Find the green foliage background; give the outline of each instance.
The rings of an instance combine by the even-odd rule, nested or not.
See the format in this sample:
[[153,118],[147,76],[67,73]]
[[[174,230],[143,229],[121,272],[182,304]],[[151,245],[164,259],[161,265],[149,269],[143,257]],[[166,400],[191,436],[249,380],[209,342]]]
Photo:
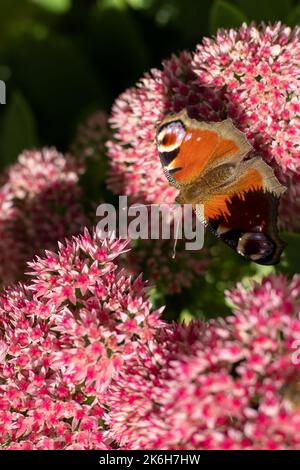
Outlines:
[[90,111],[101,108],[109,110],[114,98],[127,87],[133,84],[147,70],[155,66],[160,66],[161,60],[182,49],[193,49],[203,36],[211,34],[219,27],[239,26],[243,21],[271,21],[280,20],[293,26],[300,21],[300,2],[296,0],[0,0],[0,78],[6,82],[8,93],[8,105],[0,108],[0,123],[1,163],[2,167],[13,160],[24,146],[40,144],[55,145],[64,150],[70,141],[77,122]]
[[[61,152],[67,149],[74,136],[78,123],[91,112],[100,109],[109,110],[116,96],[129,86],[134,84],[143,73],[152,67],[159,67],[163,59],[183,49],[193,50],[203,36],[212,34],[220,27],[236,27],[243,22],[280,20],[292,26],[300,23],[300,2],[296,0],[0,0],[0,78],[7,83],[7,104],[0,107],[0,169],[12,163],[24,148],[46,145],[56,146]],[[194,316],[213,316],[228,313],[228,307],[224,303],[224,290],[239,281],[248,283],[251,278],[259,279],[264,275],[277,270],[290,274],[299,271],[300,257],[300,234],[285,234],[284,239],[289,242],[282,263],[276,268],[263,268],[247,262],[223,245],[207,239],[207,244],[213,246],[214,260],[206,276],[198,281],[196,289],[191,289],[180,296],[166,297],[159,291],[153,291],[153,300],[159,304],[167,301],[171,317],[189,318],[192,312]]]

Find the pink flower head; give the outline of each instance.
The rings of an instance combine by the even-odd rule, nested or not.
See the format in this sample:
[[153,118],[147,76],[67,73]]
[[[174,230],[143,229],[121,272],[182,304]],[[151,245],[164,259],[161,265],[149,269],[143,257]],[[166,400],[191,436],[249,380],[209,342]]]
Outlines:
[[[299,95],[299,83],[300,29],[296,26],[293,30],[278,23],[271,26],[242,26],[236,30],[220,30],[214,39],[205,38],[192,55],[185,52],[164,62],[162,70],[153,70],[138,82],[137,86],[128,90],[117,99],[113,108],[110,123],[115,130],[114,139],[108,142],[110,165],[109,187],[116,193],[129,195],[132,200],[142,202],[173,202],[176,194],[164,176],[154,142],[156,129],[159,122],[166,114],[177,112],[186,108],[190,117],[208,121],[219,121],[230,117],[236,126],[244,132],[254,148],[253,154],[258,154],[273,166],[282,182],[293,189],[298,183],[297,177],[300,173],[300,156],[297,137],[300,127],[298,116],[300,108]],[[295,217],[287,221],[290,215],[282,204],[282,224],[290,226],[294,224]],[[284,199],[292,202],[293,195],[288,191]]]
[[226,101],[227,115],[232,118],[237,126],[244,131],[255,149],[267,159],[275,161],[284,173],[292,174],[300,172],[300,156],[297,137],[300,130],[299,114],[300,110],[299,80],[300,40],[300,27],[292,29],[283,25],[277,24],[258,27],[254,25],[248,26],[244,23],[238,30],[219,30],[213,39],[205,38],[202,44],[197,47],[193,60],[193,69],[200,85],[225,89],[224,97]]
[[17,163],[11,166],[6,173],[4,183],[0,189],[0,231],[1,237],[0,248],[1,270],[1,280],[5,285],[21,278],[26,268],[26,261],[32,259],[34,255],[39,253],[44,249],[54,248],[58,240],[62,240],[65,236],[75,234],[82,230],[87,221],[80,202],[81,192],[78,182],[83,168],[70,157],[65,157],[53,149],[44,149],[40,151],[33,150],[25,152],[19,156]]
[[9,184],[4,184],[0,189],[0,280],[8,284],[15,281],[20,275],[20,266],[23,266],[24,260],[23,247],[23,243],[19,232],[20,228],[18,221],[19,217],[19,211],[14,205],[14,194]]
[[20,449],[107,449],[109,445],[104,442],[102,421],[107,388],[112,378],[118,374],[124,364],[135,352],[137,345],[151,342],[156,330],[163,325],[160,319],[160,311],[153,311],[151,303],[146,297],[144,284],[140,277],[133,279],[125,275],[118,265],[118,259],[126,247],[126,242],[117,240],[99,240],[85,231],[83,235],[61,244],[57,253],[47,251],[44,256],[30,263],[33,279],[29,284],[5,291],[0,298],[0,443],[3,448]]
[[107,122],[108,118],[105,112],[100,111],[91,115],[84,123],[79,126],[77,134],[71,148],[71,153],[76,156],[79,160],[83,161],[87,158],[97,159],[105,152],[105,141],[110,138],[110,133]]
[[296,276],[290,282],[282,276],[273,276],[265,279],[261,285],[255,284],[249,291],[240,285],[226,296],[233,305],[234,315],[222,320],[214,321],[204,324],[198,321],[177,326],[163,332],[150,345],[146,344],[139,349],[139,353],[129,360],[126,367],[114,382],[108,398],[110,409],[106,419],[110,429],[109,434],[116,444],[133,449],[274,449],[300,449],[300,418],[299,395],[300,367],[300,276]]

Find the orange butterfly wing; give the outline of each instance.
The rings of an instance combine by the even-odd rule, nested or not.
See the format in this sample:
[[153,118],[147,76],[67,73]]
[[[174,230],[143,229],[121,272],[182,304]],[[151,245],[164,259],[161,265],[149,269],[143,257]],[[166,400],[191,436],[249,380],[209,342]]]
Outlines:
[[214,166],[222,164],[230,160],[231,165],[238,164],[250,150],[251,148],[244,134],[235,127],[230,119],[217,123],[209,123],[201,122],[188,118],[185,110],[177,115],[170,116],[163,120],[158,129],[157,134],[157,146],[161,159],[164,170],[170,174],[176,183],[183,184],[189,184]]

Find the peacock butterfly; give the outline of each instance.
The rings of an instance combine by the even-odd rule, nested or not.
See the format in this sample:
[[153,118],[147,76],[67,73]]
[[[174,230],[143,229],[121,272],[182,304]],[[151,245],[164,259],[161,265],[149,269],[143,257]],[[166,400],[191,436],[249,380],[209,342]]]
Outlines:
[[175,200],[181,204],[204,204],[204,222],[213,233],[241,255],[259,264],[270,265],[278,263],[285,244],[279,237],[277,226],[277,214],[279,199],[285,188],[279,182],[270,166],[259,157],[246,158],[252,148],[244,133],[238,130],[230,119],[219,122],[208,123],[189,118],[185,109],[184,110],[177,114],[166,117],[158,126],[156,136],[156,144],[164,171],[170,183],[181,192]]

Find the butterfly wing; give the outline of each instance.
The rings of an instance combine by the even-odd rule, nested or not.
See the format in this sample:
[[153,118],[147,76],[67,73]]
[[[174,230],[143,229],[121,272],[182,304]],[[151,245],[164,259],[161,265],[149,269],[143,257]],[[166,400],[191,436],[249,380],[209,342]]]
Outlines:
[[278,181],[271,168],[259,156],[245,161],[245,157],[252,148],[245,135],[236,128],[230,119],[217,123],[200,122],[189,118],[185,110],[178,114],[164,119],[157,129],[156,144],[164,171],[170,183],[181,191],[176,201],[183,204],[188,203],[195,205],[203,203],[205,222],[216,235],[240,254],[259,264],[276,264],[285,245],[279,238],[277,227],[277,212],[279,197],[285,189]]
[[224,188],[224,193],[219,187],[219,193],[208,199],[205,205],[205,218],[210,229],[222,240],[241,255],[259,264],[270,265],[278,263],[285,244],[279,237],[277,226],[277,214],[279,199],[285,189],[278,181],[270,167],[261,158],[254,158],[239,165],[235,180]]
[[251,148],[244,134],[235,127],[230,119],[222,122],[214,123],[210,123],[202,122],[188,118],[185,110],[174,116],[170,116],[163,120],[158,128],[156,138],[156,144],[164,171],[171,184],[177,187],[190,184],[197,179],[201,175],[213,168],[229,163],[232,168],[239,164]]

